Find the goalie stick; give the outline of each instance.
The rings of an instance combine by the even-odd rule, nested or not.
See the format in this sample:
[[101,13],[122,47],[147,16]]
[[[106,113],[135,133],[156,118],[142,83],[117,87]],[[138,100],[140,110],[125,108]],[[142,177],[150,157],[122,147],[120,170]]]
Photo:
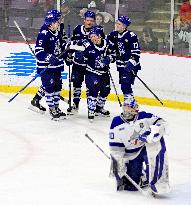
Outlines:
[[[149,192],[148,191],[144,191],[130,176],[126,174],[125,173],[125,177],[136,187],[139,192],[146,196],[149,196]],[[100,146],[96,144],[92,138],[91,138],[86,132],[85,137],[89,139],[89,141],[97,147],[108,159],[111,159],[112,158],[113,159],[112,155],[111,158],[108,156]],[[117,171],[116,169],[115,172]]]

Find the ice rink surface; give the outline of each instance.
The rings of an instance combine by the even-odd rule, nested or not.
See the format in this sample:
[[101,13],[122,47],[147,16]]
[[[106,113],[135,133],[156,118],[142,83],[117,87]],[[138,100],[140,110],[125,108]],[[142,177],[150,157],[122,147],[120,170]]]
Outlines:
[[[0,205],[54,205],[119,205],[132,204],[149,205],[153,204],[158,205],[191,205],[191,112],[157,107],[141,106],[141,110],[151,112],[164,118],[169,124],[169,134],[166,138],[167,149],[169,157],[170,173],[170,180],[172,191],[168,196],[158,199],[141,195],[139,192],[116,192],[115,183],[114,179],[108,177],[110,162],[84,135],[88,133],[91,138],[109,155],[108,138],[108,133],[112,117],[120,114],[121,111],[117,103],[108,102],[106,106],[111,112],[111,118],[98,118],[91,124],[87,119],[86,100],[81,101],[79,115],[77,116],[68,117],[68,119],[60,122],[51,121],[48,114],[42,115],[34,112],[27,109],[32,96],[28,95],[20,95],[11,103],[7,102],[11,96],[0,92]],[[67,105],[61,102],[61,108],[66,111]]]

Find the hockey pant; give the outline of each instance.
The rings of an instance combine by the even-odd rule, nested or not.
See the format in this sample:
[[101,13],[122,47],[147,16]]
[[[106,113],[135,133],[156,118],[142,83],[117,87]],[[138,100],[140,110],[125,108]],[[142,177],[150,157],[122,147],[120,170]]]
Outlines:
[[61,91],[62,87],[62,84],[61,71],[56,71],[52,72],[53,71],[49,72],[45,72],[47,73],[41,76],[42,86],[44,87],[45,91],[49,93],[53,93],[56,92]]
[[89,95],[87,99],[88,106],[88,110],[93,113],[94,113],[96,109],[96,105],[102,108],[104,107],[106,100],[106,99],[110,92],[110,79],[108,74],[107,73],[100,75],[95,74],[90,72],[87,72],[85,78],[85,80],[86,86],[89,91]]
[[120,70],[119,73],[119,84],[121,84],[121,89],[124,96],[124,102],[127,102],[128,103],[132,101],[133,100],[134,100],[133,90],[132,89],[132,84],[133,86],[135,79],[135,75],[134,77],[133,73],[129,72],[125,72],[124,70]]

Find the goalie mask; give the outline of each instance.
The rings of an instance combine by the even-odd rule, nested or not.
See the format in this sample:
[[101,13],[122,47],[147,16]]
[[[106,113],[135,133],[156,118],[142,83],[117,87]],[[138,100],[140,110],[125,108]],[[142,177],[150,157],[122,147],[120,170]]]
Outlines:
[[139,110],[139,107],[135,99],[133,100],[132,101],[128,103],[124,103],[122,109],[123,109],[122,116],[125,120],[133,120],[137,114]]

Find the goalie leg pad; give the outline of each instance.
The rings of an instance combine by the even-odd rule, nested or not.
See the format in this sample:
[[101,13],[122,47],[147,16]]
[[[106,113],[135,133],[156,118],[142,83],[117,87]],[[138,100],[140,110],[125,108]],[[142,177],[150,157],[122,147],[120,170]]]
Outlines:
[[146,146],[148,159],[149,167],[149,181],[152,192],[153,192],[156,194],[164,194],[170,192],[169,178],[168,161],[165,142],[163,137],[162,136],[161,140],[155,143],[149,144],[147,142]]

